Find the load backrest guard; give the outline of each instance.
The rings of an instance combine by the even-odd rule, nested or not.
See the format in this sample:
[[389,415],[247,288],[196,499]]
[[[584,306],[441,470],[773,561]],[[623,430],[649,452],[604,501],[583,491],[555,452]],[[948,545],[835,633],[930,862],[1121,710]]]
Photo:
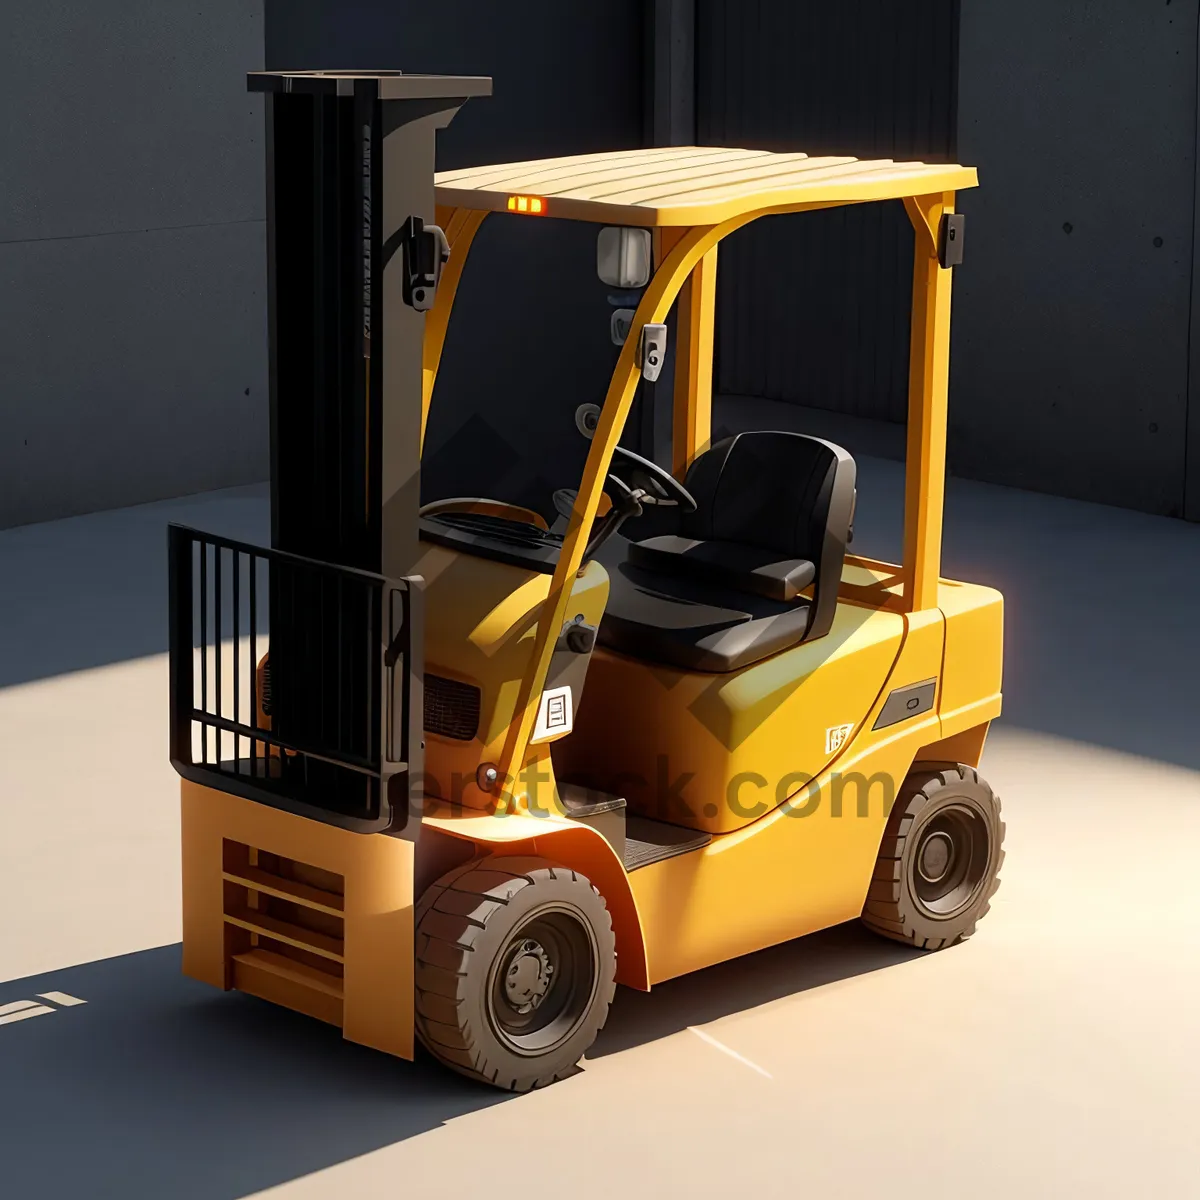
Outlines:
[[[186,779],[361,833],[404,828],[409,815],[408,785],[422,773],[422,593],[420,580],[391,581],[372,574],[260,548],[178,526],[170,526],[170,728],[172,765]],[[290,654],[280,655],[269,671],[256,669],[276,612],[285,614]],[[295,708],[287,701],[302,686],[312,727],[305,729],[296,720],[281,725],[279,718]],[[366,633],[360,641],[346,637],[344,631],[359,627]],[[340,623],[322,619],[331,610],[344,615]]]

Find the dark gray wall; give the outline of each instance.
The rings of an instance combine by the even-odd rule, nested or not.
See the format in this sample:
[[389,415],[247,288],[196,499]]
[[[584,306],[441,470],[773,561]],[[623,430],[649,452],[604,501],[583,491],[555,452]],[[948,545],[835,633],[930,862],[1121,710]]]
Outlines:
[[966,265],[957,273],[953,345],[951,466],[958,474],[1173,516],[1183,512],[1196,146],[1197,10],[1196,0],[1014,0],[963,4],[960,81],[960,157],[980,168],[981,188],[960,199],[969,216]]
[[[264,61],[276,67],[379,65],[493,74],[496,96],[469,104],[441,140],[440,167],[683,140],[921,157],[956,157],[981,167],[982,188],[961,198],[970,219],[967,262],[956,278],[950,467],[960,474],[1169,514],[1183,512],[1192,442],[1190,515],[1200,519],[1200,308],[1193,312],[1197,88],[1197,0],[1066,0],[964,5],[959,25],[954,0],[848,0],[840,5],[733,0],[630,0],[518,10],[483,0],[417,6],[407,0],[266,0],[249,3],[56,3],[7,6],[0,144],[0,526],[260,479],[266,474],[265,350],[261,103],[245,94],[243,73]],[[898,209],[883,207],[762,223],[722,248],[718,388],[866,419],[897,421],[903,413],[909,235]],[[551,285],[554,261],[583,263],[587,254],[555,232],[536,250],[503,233],[479,245],[490,294],[531,296]],[[517,429],[555,389],[572,409],[592,383],[575,383],[580,350],[566,346],[514,400],[505,425]],[[522,305],[499,310],[467,295],[453,344],[504,350],[523,330]],[[493,380],[484,355],[449,373],[442,394],[466,421]],[[594,296],[570,293],[571,316],[593,321]],[[659,59],[672,76],[665,92],[649,69]],[[588,343],[587,362],[608,352]]]
[[[431,412],[422,468],[423,499],[478,493],[534,506],[553,521],[552,490],[578,482],[587,446],[573,420],[578,404],[601,401],[619,351],[610,344],[606,290],[595,276],[595,228],[579,223],[498,215],[489,218],[475,242],[455,306]],[[625,148],[643,144],[645,0],[609,0],[604,4],[547,4],[524,10],[486,0],[458,0],[430,6],[381,0],[266,0],[267,66],[278,69],[383,67],[421,72],[491,75],[494,96],[469,101],[438,139],[438,169]]]
[[488,75],[494,79],[493,97],[469,103],[439,137],[438,169],[620,148],[641,144],[643,99],[643,0],[608,0],[604,3],[515,5],[488,0],[449,0],[420,4],[410,0],[266,0],[266,59],[270,69],[398,69],[416,72]]
[[[956,76],[957,0],[844,0],[835,6],[812,1],[784,5],[770,0],[696,0],[697,133],[701,143],[899,160],[954,161]],[[903,206],[892,203],[764,219],[736,233],[722,245],[718,272],[717,387],[723,393],[776,400],[863,417],[900,421],[905,418],[913,237]]]
[[244,73],[262,64],[262,20],[259,0],[217,0],[199,7],[166,0],[126,0],[118,4],[52,2],[3,5],[5,53],[0,68],[0,165],[0,527],[262,479],[266,472],[265,279],[261,114],[245,90]]

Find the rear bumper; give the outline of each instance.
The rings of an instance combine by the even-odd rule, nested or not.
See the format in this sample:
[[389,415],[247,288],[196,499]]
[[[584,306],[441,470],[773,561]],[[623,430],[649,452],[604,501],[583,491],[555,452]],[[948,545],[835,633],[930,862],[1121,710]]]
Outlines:
[[183,970],[188,976],[222,989],[237,989],[339,1026],[347,1039],[410,1060],[413,1055],[413,842],[384,834],[357,834],[184,780],[181,785],[183,913]]

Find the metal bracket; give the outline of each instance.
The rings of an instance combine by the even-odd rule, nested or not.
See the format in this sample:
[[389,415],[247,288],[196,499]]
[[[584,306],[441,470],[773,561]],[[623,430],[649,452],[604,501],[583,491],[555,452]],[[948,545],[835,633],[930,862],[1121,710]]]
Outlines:
[[397,249],[401,250],[403,266],[402,285],[402,296],[404,303],[419,312],[425,312],[433,307],[436,291],[442,270],[450,255],[450,245],[444,232],[438,225],[425,225],[423,218],[411,215],[383,246],[383,258],[385,266]]
[[665,358],[667,346],[667,325],[658,323],[648,323],[642,327],[639,349],[638,363],[645,381],[652,383],[659,378]]
[[965,215],[956,213],[946,213],[941,218],[938,241],[938,257],[941,268],[947,269],[961,265],[963,261],[965,230]]
[[965,233],[965,215],[952,212],[954,193],[942,195],[911,197],[904,199],[905,208],[916,233],[918,250],[936,258],[943,270],[962,265]]
[[903,202],[916,236],[918,253],[924,252],[928,257],[940,259],[940,239],[942,218],[953,208],[954,193],[938,193],[930,195],[907,197]]

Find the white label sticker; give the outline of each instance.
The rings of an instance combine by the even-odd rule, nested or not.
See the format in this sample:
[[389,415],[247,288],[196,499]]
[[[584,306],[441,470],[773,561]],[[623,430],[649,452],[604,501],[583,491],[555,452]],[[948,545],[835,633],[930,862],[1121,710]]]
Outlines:
[[573,704],[571,687],[566,686],[547,690],[543,692],[533,735],[531,741],[535,743],[554,739],[570,733],[573,727]]
[[825,733],[825,751],[826,755],[835,753],[843,747],[853,730],[853,724],[844,724],[828,728]]

